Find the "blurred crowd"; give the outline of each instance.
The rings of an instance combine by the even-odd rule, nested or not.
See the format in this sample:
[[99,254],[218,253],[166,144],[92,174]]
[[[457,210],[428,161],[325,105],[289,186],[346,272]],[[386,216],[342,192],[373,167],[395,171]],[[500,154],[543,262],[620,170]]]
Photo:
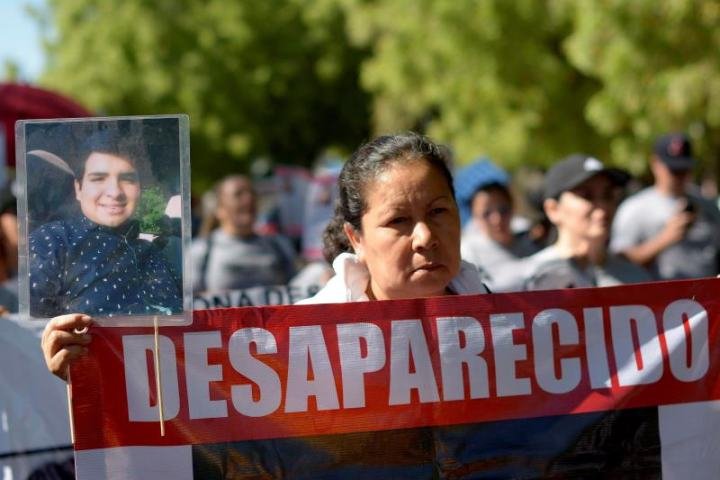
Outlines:
[[[720,214],[716,198],[706,198],[692,181],[695,162],[689,137],[681,132],[659,136],[648,156],[648,167],[653,180],[647,185],[620,169],[610,168],[590,154],[576,153],[559,160],[544,173],[534,187],[522,190],[509,174],[485,157],[455,171],[455,192],[464,226],[461,243],[462,259],[476,265],[490,291],[501,292],[580,287],[598,287],[659,280],[674,280],[716,276],[720,271]],[[270,176],[254,181],[239,175],[227,176],[202,198],[202,215],[192,249],[194,292],[214,293],[234,289],[290,283],[322,285],[333,275],[331,260],[322,255],[322,233],[334,210],[335,183],[342,164],[339,160],[324,163],[313,172],[297,167],[280,167]]]
[[[681,132],[659,136],[647,158],[653,182],[645,185],[622,170],[608,167],[590,154],[576,153],[557,161],[535,182],[519,182],[486,157],[455,170],[455,192],[462,220],[461,258],[477,266],[486,285],[493,292],[620,285],[625,283],[710,277],[720,274],[720,215],[717,199],[704,196],[692,180],[696,162],[689,137]],[[258,287],[292,285],[304,292],[318,291],[333,274],[331,262],[323,253],[322,234],[334,211],[338,175],[343,165],[339,158],[324,159],[312,170],[294,166],[279,166],[266,175],[251,177],[230,173],[194,202],[191,255],[193,295],[211,295]],[[15,197],[9,187],[0,193],[0,305],[9,312],[17,311],[18,239]]]

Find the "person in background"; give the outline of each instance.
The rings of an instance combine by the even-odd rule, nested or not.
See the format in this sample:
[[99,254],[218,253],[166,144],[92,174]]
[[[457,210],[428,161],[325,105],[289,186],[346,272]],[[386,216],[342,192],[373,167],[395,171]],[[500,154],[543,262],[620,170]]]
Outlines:
[[302,246],[304,212],[305,200],[313,175],[307,168],[296,165],[277,165],[273,170],[273,175],[266,186],[266,195],[272,193],[272,207],[265,206],[258,218],[255,228],[258,233],[264,235],[282,235],[290,241],[296,252],[301,252]]
[[544,182],[544,211],[557,230],[557,241],[529,258],[525,267],[525,289],[530,290],[607,286],[650,281],[650,276],[641,268],[608,250],[608,244],[612,220],[628,175],[619,170],[607,168],[597,159],[583,154],[574,154],[558,162],[547,172]]
[[649,164],[655,181],[653,185],[627,198],[620,206],[613,225],[611,247],[613,251],[622,253],[633,262],[647,268],[655,278],[665,280],[714,276],[720,273],[719,261],[720,247],[720,212],[713,202],[702,197],[697,188],[690,184],[695,161],[689,136],[681,133],[671,133],[657,138]]
[[218,182],[215,188],[216,204],[215,216],[218,226],[205,236],[194,240],[191,247],[193,292],[216,292],[260,286],[283,285],[288,283],[295,273],[296,267],[296,253],[290,242],[281,236],[262,236],[255,233],[254,228],[256,217],[256,197],[250,180],[242,175],[231,175]]
[[511,192],[506,184],[495,182],[479,186],[471,200],[471,219],[463,228],[461,240],[461,250],[462,258],[475,264],[488,274],[487,283],[493,291],[520,291],[523,285],[522,264],[521,259],[535,253],[539,249],[527,235],[517,235],[512,231],[511,222],[514,212],[514,204]]
[[329,157],[323,157],[313,171],[313,176],[307,188],[304,209],[302,231],[302,245],[301,254],[304,265],[290,283],[303,291],[317,291],[324,286],[333,274],[331,266],[332,258],[326,258],[323,253],[323,233],[334,212],[338,189],[337,182],[342,166],[340,159]]
[[13,183],[9,182],[0,189],[0,314],[9,313],[16,313],[18,309],[18,284],[17,280],[18,270],[18,223],[15,196],[12,191]]

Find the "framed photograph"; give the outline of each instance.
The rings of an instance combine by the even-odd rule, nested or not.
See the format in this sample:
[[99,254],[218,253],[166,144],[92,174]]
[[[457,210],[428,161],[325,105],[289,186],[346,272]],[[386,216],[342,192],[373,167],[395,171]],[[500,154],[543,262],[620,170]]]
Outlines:
[[192,296],[189,278],[190,207],[188,118],[184,115],[94,118],[21,121],[16,124],[17,176],[19,182],[18,217],[20,228],[19,297],[20,312],[32,318],[49,318],[68,313],[86,313],[105,326],[152,325],[156,319],[163,325],[189,324],[192,320]]

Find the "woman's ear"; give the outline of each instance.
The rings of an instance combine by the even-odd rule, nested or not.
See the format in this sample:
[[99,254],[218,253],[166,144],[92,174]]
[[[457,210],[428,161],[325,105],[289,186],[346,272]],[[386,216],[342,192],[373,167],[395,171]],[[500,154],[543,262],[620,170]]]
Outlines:
[[351,245],[355,253],[358,258],[358,260],[363,261],[363,256],[362,235],[358,232],[355,229],[349,222],[345,222],[343,226],[343,230]]

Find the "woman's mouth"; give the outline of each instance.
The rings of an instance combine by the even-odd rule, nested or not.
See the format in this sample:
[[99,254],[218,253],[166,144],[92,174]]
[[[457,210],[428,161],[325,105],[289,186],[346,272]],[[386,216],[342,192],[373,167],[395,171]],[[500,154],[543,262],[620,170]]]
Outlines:
[[427,263],[429,264],[424,264],[419,267],[416,268],[415,271],[434,271],[442,268],[443,266],[442,264],[438,263]]

